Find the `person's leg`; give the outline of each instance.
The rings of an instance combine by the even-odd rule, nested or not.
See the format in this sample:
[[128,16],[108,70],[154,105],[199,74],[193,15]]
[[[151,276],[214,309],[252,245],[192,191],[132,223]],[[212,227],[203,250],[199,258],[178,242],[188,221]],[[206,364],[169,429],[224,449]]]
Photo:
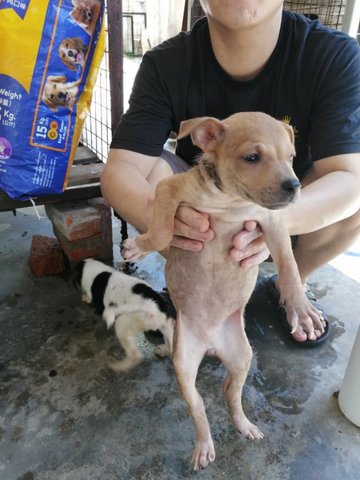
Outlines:
[[[357,213],[350,217],[320,230],[307,234],[298,236],[294,248],[294,254],[302,281],[305,287],[309,276],[318,269],[349,248],[356,240],[360,235],[360,210]],[[311,170],[307,176],[303,179],[302,184],[307,185],[315,180],[314,174]]]
[[342,221],[315,232],[299,236],[294,251],[294,255],[297,262],[301,278],[305,286],[310,274],[334,258],[348,249],[356,240],[360,234],[360,210],[356,214]]
[[164,149],[159,159],[154,166],[147,178],[147,182],[154,187],[163,179],[171,176],[174,174],[184,172],[190,168],[188,164],[183,160],[179,157],[172,153]]

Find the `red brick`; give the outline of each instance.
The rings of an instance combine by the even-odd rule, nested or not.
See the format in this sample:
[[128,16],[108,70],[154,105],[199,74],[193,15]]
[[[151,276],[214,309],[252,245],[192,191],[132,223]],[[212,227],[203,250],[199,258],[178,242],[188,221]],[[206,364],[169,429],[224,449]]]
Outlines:
[[91,237],[97,234],[101,233],[102,227],[101,213],[98,208],[91,205],[86,201],[80,201],[78,202],[70,202],[59,204],[46,205],[45,209],[48,217],[60,233],[68,240],[72,241]]
[[89,204],[94,207],[98,210],[101,217],[102,248],[100,258],[105,261],[113,261],[113,248],[112,225],[112,210],[103,198],[99,197],[100,198],[96,198],[88,200]]
[[74,241],[69,241],[53,224],[53,230],[62,248],[70,263],[74,263],[90,257],[101,258],[102,249],[103,249],[102,235],[101,233],[85,239],[81,239]]
[[57,239],[40,235],[33,235],[28,262],[30,268],[33,274],[37,276],[42,276],[59,274],[65,270],[64,255]]

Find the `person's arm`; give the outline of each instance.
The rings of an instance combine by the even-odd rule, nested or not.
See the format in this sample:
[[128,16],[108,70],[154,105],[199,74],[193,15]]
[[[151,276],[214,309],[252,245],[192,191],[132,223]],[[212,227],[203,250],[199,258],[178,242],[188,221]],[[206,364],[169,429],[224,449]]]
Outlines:
[[360,208],[360,153],[358,154],[348,154],[331,157],[314,162],[314,169],[308,182],[305,177],[305,185],[301,192],[300,200],[284,211],[284,216],[290,235],[306,234],[338,222],[356,213]]
[[121,149],[111,149],[109,153],[108,159],[101,177],[101,185],[102,193],[105,199],[114,209],[120,216],[142,233],[147,230],[149,210],[149,205],[153,198],[153,190],[146,179],[157,161],[159,157],[152,157]]
[[[306,184],[302,189],[300,199],[294,204],[283,210],[283,216],[288,228],[290,235],[300,235],[321,229],[351,216],[360,209],[360,154],[352,154],[340,155],[316,161],[313,170],[310,174]],[[242,267],[246,268],[252,265],[258,265],[264,261],[269,254],[259,226],[254,222],[247,222],[248,226],[234,237],[231,255],[234,260],[240,261]]]
[[[162,179],[172,175],[170,167],[159,157],[153,157],[122,149],[111,149],[101,179],[102,195],[121,217],[132,225],[141,233],[146,232],[151,218],[152,206],[156,184]],[[174,229],[174,237],[171,245],[193,251],[199,251],[202,247],[204,242],[213,239],[213,232],[209,227],[208,214],[200,213],[188,207],[180,207],[175,218]]]

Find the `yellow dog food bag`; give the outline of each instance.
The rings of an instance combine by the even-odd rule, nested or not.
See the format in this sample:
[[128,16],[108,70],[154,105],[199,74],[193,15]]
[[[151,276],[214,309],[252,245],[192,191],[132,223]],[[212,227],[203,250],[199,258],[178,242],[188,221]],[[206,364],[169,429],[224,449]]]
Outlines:
[[26,199],[43,195],[61,193],[66,187],[70,170],[85,119],[89,109],[96,77],[104,50],[104,0],[0,0],[0,43],[1,47],[0,78],[0,186],[11,198]]

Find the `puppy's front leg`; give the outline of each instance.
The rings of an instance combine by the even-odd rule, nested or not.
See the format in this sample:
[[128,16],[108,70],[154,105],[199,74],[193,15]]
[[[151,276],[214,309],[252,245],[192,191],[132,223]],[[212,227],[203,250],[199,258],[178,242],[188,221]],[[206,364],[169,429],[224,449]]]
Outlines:
[[281,219],[281,212],[274,212],[271,222],[263,230],[265,234],[265,239],[276,267],[278,274],[278,281],[281,297],[281,301],[285,308],[289,324],[291,328],[291,333],[294,333],[300,325],[304,331],[308,334],[310,339],[316,339],[314,329],[319,330],[322,334],[324,330],[321,314],[311,303],[306,296],[292,249],[288,231]]
[[184,183],[183,174],[179,174],[160,182],[156,188],[152,221],[146,234],[127,239],[123,244],[122,249],[122,255],[125,261],[133,261],[141,258],[147,254],[154,251],[160,251],[168,247],[173,236],[174,228],[174,220],[177,208],[181,200],[181,191]]

